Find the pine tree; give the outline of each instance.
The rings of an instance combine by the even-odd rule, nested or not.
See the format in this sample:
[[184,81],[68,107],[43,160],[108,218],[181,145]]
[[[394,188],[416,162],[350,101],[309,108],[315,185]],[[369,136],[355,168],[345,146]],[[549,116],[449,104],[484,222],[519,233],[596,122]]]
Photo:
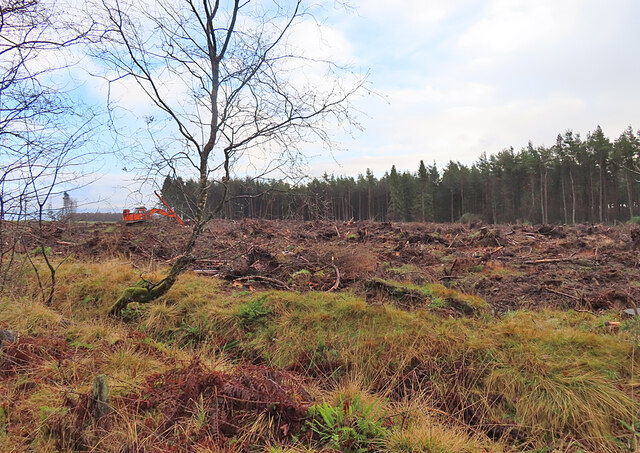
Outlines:
[[604,134],[599,124],[595,131],[588,136],[587,143],[588,147],[592,150],[597,166],[599,178],[598,185],[598,215],[600,224],[607,220],[608,214],[605,210],[607,202],[607,173],[610,165],[609,161],[612,150],[612,145],[610,141]]
[[426,167],[423,160],[420,160],[420,163],[418,171],[419,191],[420,207],[421,221],[424,222],[428,219],[428,213],[432,212],[433,199],[431,198],[431,194],[429,190],[429,175]]
[[388,177],[389,185],[389,192],[390,194],[388,210],[388,217],[390,220],[397,221],[401,220],[401,203],[401,192],[400,179],[396,169],[395,165],[393,165],[390,172]]
[[627,205],[631,219],[634,215],[634,173],[633,169],[635,161],[638,157],[640,150],[640,142],[634,133],[630,125],[614,143],[614,158],[616,163],[623,171],[625,178],[627,197]]

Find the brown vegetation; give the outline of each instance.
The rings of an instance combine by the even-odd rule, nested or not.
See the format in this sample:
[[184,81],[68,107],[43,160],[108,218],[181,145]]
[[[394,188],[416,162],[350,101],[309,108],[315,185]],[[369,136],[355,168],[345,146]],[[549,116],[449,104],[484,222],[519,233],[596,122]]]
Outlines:
[[[638,441],[638,332],[636,319],[624,319],[619,310],[636,304],[639,279],[631,229],[594,226],[543,228],[527,226],[472,227],[465,225],[322,223],[246,221],[211,223],[192,269],[155,303],[125,306],[122,322],[108,318],[108,309],[135,277],[155,282],[173,258],[171,248],[184,230],[164,223],[130,227],[99,224],[47,224],[53,262],[64,260],[51,306],[42,305],[28,267],[0,299],[0,328],[16,331],[18,340],[0,344],[0,450],[79,451],[379,451],[536,451],[547,447],[559,451],[612,452],[633,451]],[[96,377],[106,377],[109,411],[96,411]],[[31,245],[22,241],[23,254]]]
[[[541,227],[521,225],[487,227],[480,225],[448,224],[404,224],[353,222],[310,222],[244,220],[239,222],[213,221],[195,251],[196,261],[189,266],[202,274],[222,278],[237,286],[303,290],[329,290],[336,282],[335,264],[340,274],[340,288],[363,288],[366,281],[373,277],[419,283],[440,281],[450,287],[482,296],[497,313],[524,308],[551,307],[596,310],[627,306],[640,299],[640,285],[632,283],[640,279],[640,265],[635,248],[638,227],[614,227],[599,225]],[[144,269],[150,262],[171,264],[178,256],[180,243],[188,237],[188,231],[170,222],[159,222],[142,225],[76,224],[52,223],[47,225],[47,241],[55,254],[84,258],[125,256]],[[26,242],[23,246],[27,252],[37,245]]]

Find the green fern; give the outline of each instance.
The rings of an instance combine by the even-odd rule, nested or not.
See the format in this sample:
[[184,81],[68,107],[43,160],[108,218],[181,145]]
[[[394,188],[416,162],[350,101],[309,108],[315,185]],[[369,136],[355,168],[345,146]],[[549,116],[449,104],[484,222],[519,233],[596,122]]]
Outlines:
[[309,410],[310,419],[306,424],[306,428],[312,431],[321,445],[347,453],[364,453],[378,451],[383,440],[388,434],[388,430],[383,425],[384,415],[375,410],[374,404],[363,404],[359,394],[350,401],[341,399],[338,406],[334,406],[326,402],[312,406]]

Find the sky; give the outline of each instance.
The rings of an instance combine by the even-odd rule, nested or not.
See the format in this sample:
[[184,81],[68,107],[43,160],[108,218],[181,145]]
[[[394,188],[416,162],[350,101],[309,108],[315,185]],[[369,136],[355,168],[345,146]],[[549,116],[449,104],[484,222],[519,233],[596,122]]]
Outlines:
[[[445,0],[390,2],[383,0],[354,0],[346,8],[337,2],[316,11],[316,19],[322,24],[320,30],[310,21],[293,35],[305,52],[334,60],[359,74],[368,73],[368,89],[354,103],[363,130],[333,131],[338,144],[331,152],[311,144],[304,148],[309,160],[305,170],[309,176],[319,176],[323,173],[356,176],[369,168],[379,177],[393,165],[400,170],[416,171],[420,160],[443,167],[450,160],[471,164],[484,152],[491,155],[509,147],[520,149],[530,140],[535,145],[552,146],[557,135],[569,129],[584,136],[599,124],[607,136],[615,140],[628,125],[639,128],[640,64],[636,48],[640,40],[640,3],[636,0]],[[75,193],[82,205],[100,197],[99,210],[116,210],[141,202],[153,203],[150,198],[131,193],[131,175],[121,170],[127,165],[110,158],[102,165],[97,181]],[[129,100],[131,111],[139,118],[149,114],[149,102],[125,88],[120,97]]]

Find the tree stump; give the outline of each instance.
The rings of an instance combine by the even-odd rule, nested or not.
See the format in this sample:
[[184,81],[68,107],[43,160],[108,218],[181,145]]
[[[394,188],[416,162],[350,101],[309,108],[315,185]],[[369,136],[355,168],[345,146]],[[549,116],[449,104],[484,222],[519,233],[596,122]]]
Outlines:
[[96,377],[94,381],[93,388],[92,414],[95,421],[99,421],[101,418],[110,413],[111,409],[109,405],[109,390],[107,376],[102,374]]

